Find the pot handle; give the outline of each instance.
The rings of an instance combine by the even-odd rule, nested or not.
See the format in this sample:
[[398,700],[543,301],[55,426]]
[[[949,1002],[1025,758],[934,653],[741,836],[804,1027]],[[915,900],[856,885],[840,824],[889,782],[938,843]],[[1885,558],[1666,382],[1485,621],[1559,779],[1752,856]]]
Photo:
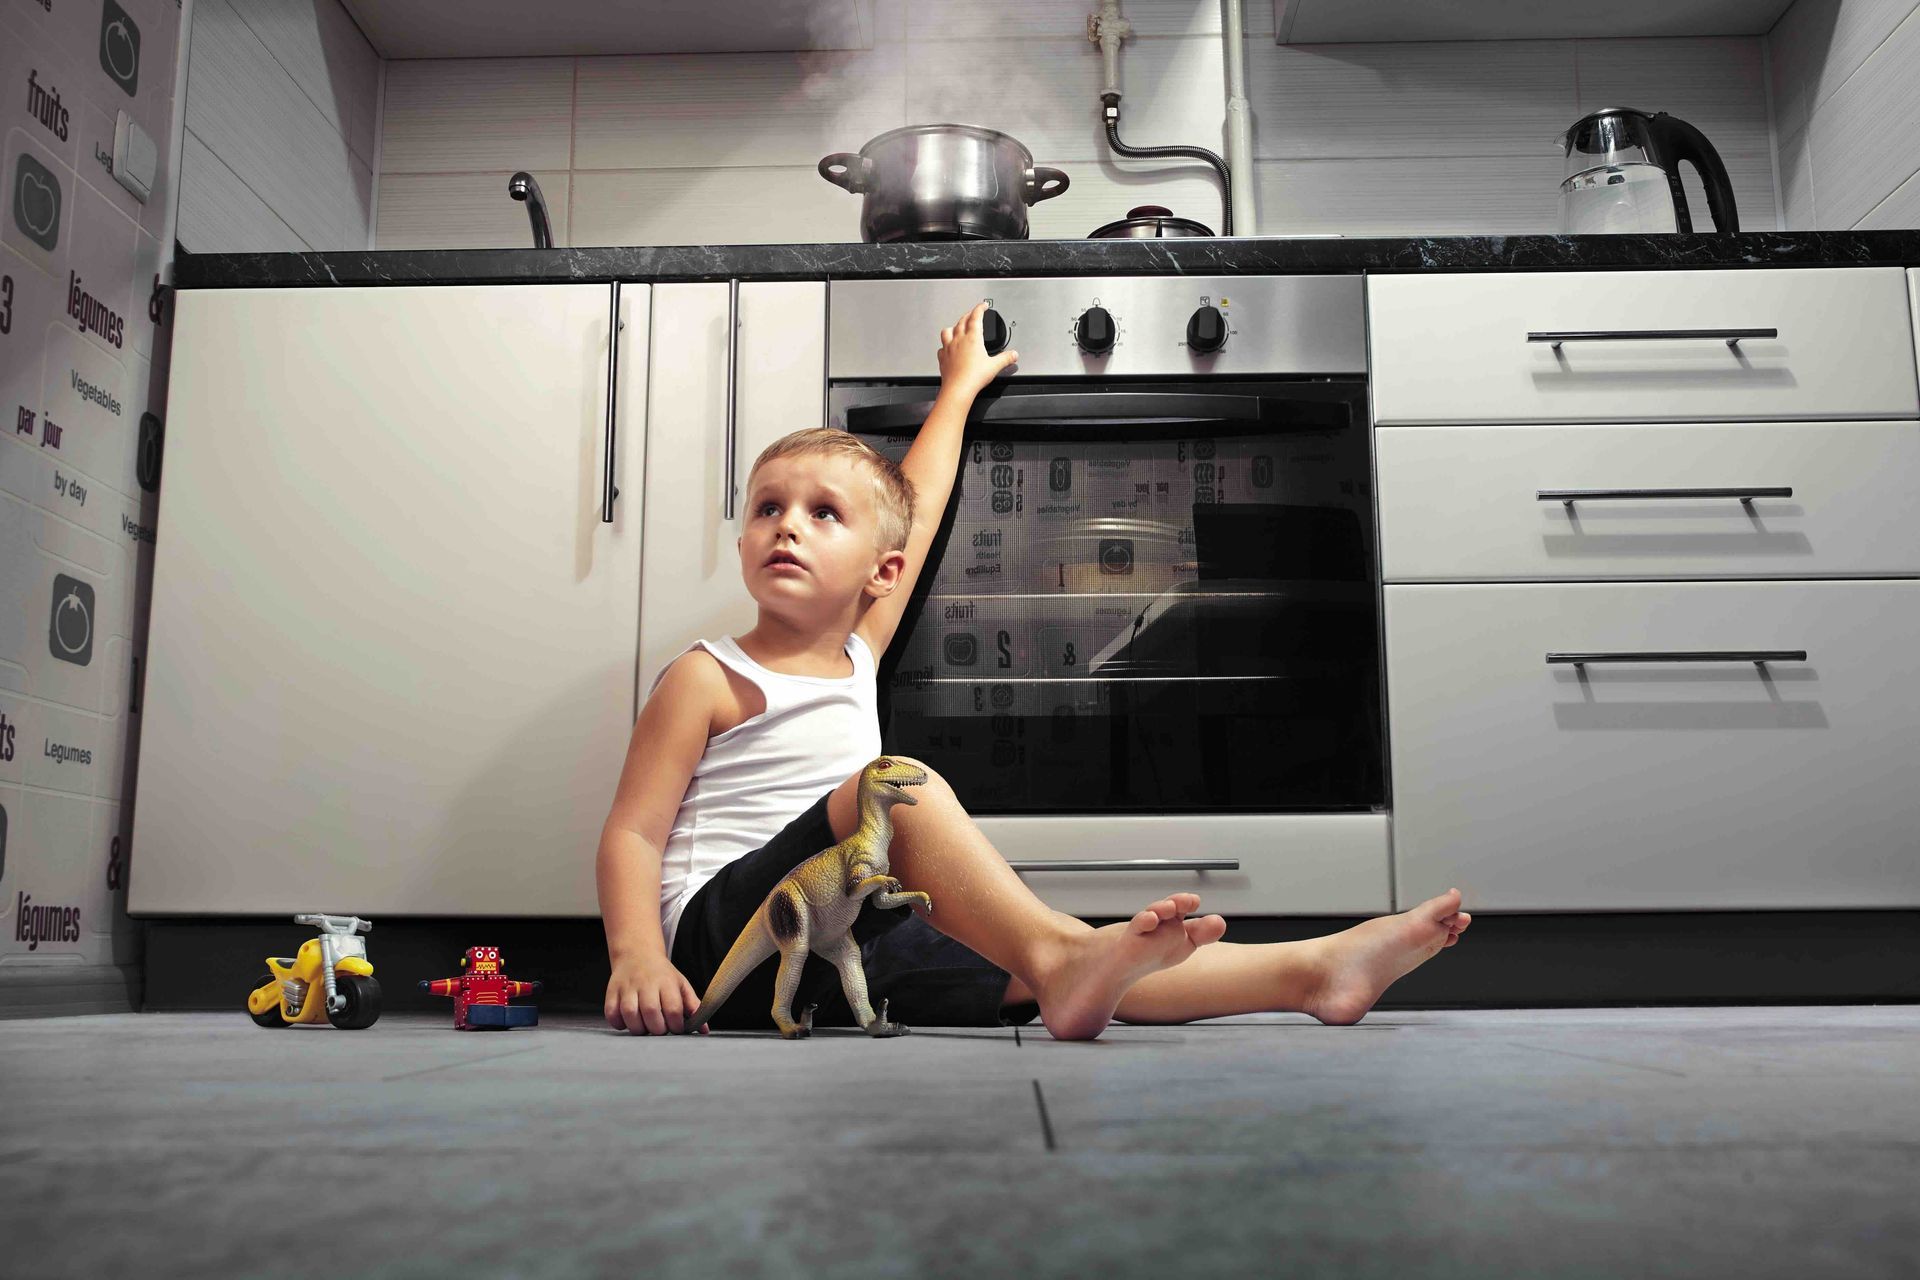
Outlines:
[[1068,174],[1058,169],[1045,166],[1035,166],[1027,171],[1026,186],[1026,204],[1032,205],[1063,193],[1071,183]]
[[828,155],[819,161],[817,168],[821,177],[858,195],[864,191],[865,159],[860,153],[841,152]]

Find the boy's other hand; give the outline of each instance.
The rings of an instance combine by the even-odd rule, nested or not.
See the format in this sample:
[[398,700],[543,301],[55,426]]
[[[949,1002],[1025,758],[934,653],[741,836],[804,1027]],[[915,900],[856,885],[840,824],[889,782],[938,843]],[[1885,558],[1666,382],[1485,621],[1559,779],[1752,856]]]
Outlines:
[[1018,361],[1018,352],[1010,348],[994,356],[987,355],[981,330],[982,318],[989,305],[982,300],[953,326],[941,330],[941,346],[938,357],[943,386],[974,396],[1003,370]]
[[[680,1033],[699,1006],[699,997],[685,977],[664,956],[622,962],[614,966],[605,998],[604,1013],[609,1026],[634,1035]],[[711,1030],[703,1025],[702,1035]]]

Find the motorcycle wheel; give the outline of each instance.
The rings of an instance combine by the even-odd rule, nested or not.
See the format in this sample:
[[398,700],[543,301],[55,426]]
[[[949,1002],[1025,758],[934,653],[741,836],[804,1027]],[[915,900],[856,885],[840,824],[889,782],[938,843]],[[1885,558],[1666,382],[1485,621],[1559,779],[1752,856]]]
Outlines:
[[[268,1028],[283,1028],[291,1025],[282,1014],[282,1002],[277,999],[275,1003],[266,1013],[255,1013],[249,1008],[249,1015],[256,1025]],[[271,972],[263,972],[249,990],[249,994],[266,985],[278,985]]]
[[336,987],[345,1000],[344,1008],[337,1014],[329,1012],[328,1019],[335,1028],[349,1030],[364,1029],[373,1025],[381,1012],[381,991],[377,982],[373,977],[348,974],[336,974]]

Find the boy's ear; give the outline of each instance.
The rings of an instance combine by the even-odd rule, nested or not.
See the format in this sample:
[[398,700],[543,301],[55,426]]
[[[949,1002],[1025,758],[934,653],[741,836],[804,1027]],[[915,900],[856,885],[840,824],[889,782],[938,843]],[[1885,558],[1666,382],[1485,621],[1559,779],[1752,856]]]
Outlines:
[[867,593],[878,599],[891,595],[898,586],[904,571],[906,557],[903,549],[885,552],[876,564],[867,586]]

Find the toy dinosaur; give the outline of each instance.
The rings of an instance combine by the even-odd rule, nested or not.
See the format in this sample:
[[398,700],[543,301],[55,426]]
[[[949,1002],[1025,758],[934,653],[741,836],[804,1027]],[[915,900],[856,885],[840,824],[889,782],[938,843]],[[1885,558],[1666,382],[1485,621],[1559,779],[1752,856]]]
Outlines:
[[862,1029],[875,1038],[907,1034],[909,1027],[887,1021],[885,999],[877,1017],[870,1006],[859,946],[849,932],[868,895],[881,910],[917,902],[931,912],[931,898],[923,892],[906,891],[890,873],[888,851],[893,832],[890,811],[894,804],[918,804],[904,788],[924,784],[929,776],[921,763],[907,757],[879,757],[862,770],[858,794],[859,824],[853,836],[801,862],[776,884],[744,928],[709,983],[700,1005],[683,1029],[692,1034],[708,1022],[740,983],[777,950],[780,956],[772,1015],[783,1039],[807,1038],[815,1006],[809,1005],[796,1024],[790,1012],[809,950],[836,965],[847,1001]]

